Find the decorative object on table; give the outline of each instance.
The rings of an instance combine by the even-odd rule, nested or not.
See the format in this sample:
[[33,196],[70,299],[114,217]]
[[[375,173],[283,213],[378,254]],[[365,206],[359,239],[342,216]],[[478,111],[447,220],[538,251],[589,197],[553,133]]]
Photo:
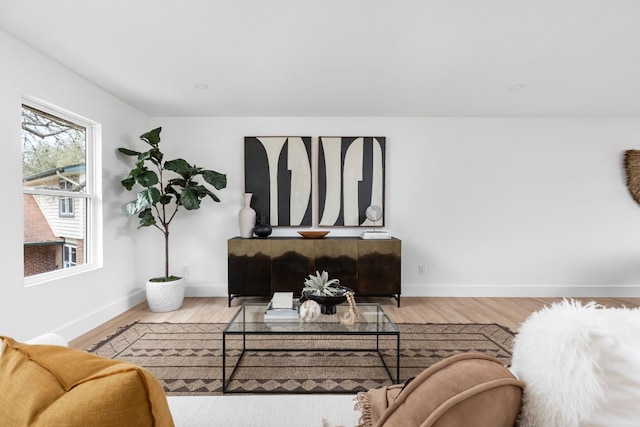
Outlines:
[[376,224],[382,217],[382,208],[376,205],[370,205],[366,210],[366,215],[367,219],[373,223],[373,230],[363,232],[361,236],[364,239],[390,239],[391,235],[385,231],[376,230]]
[[321,313],[321,308],[319,304],[315,301],[311,300],[307,300],[300,304],[299,313],[300,318],[304,321],[309,322],[315,320]]
[[[386,137],[319,137],[318,166],[318,202],[319,226],[367,226],[371,225],[365,214],[367,207],[373,205],[384,207],[385,165]],[[383,219],[381,225],[385,225]]]
[[[171,222],[182,209],[189,211],[200,209],[201,201],[208,196],[215,202],[221,201],[209,188],[199,181],[199,177],[218,191],[227,186],[227,175],[193,165],[181,158],[165,161],[164,156],[159,147],[161,126],[140,136],[141,140],[151,147],[147,152],[140,152],[126,148],[117,148],[120,153],[135,158],[135,166],[121,183],[130,192],[136,184],[144,188],[138,192],[135,200],[125,205],[124,212],[129,217],[135,215],[139,218],[139,228],[153,226],[164,234],[164,276],[150,279],[146,284],[146,296],[151,310],[161,312],[176,310],[181,307],[184,297],[185,279],[169,274],[169,227]],[[175,173],[175,177],[168,177]]]
[[253,233],[259,238],[266,238],[271,235],[272,231],[272,227],[265,218],[266,215],[260,214],[257,222],[254,228]]
[[243,193],[243,206],[240,210],[238,216],[240,235],[240,237],[245,238],[250,238],[253,236],[254,228],[256,224],[256,213],[254,209],[250,205],[252,196],[252,193]]
[[312,230],[314,231],[298,231],[298,235],[299,234],[303,237],[309,239],[316,239],[323,238],[331,232],[327,231],[318,231]]
[[312,220],[312,201],[311,144],[311,137],[304,137],[285,136],[281,137],[244,137],[245,183],[245,190],[254,194],[252,206],[256,211],[268,213],[269,225],[274,226],[311,226]]
[[294,320],[299,318],[299,299],[293,297],[293,292],[275,292],[271,300],[268,305],[264,315],[264,320]]
[[371,205],[366,209],[365,214],[368,220],[369,219],[373,224],[373,228],[375,232],[376,222],[379,221],[382,217],[382,208],[379,206],[375,205]]
[[323,270],[321,274],[317,270],[315,275],[311,274],[309,276],[304,282],[304,287],[302,291],[313,295],[322,296],[334,296],[337,294],[337,290],[336,286],[339,285],[339,279],[329,279],[329,276],[327,272]]
[[344,315],[343,319],[341,319],[340,323],[346,325],[352,325],[360,319],[361,315],[360,311],[357,308],[355,301],[353,292],[347,292],[346,297],[350,307],[349,312]]
[[274,309],[289,309],[293,308],[294,303],[293,292],[274,292],[271,301],[271,307]]
[[624,156],[624,165],[626,173],[626,184],[633,199],[640,204],[640,150],[626,150]]
[[304,283],[305,285],[302,291],[302,295],[307,299],[315,301],[320,305],[322,314],[335,314],[336,310],[335,306],[346,301],[348,292],[354,292],[350,288],[340,285],[338,279],[329,279],[328,273],[325,271],[320,272],[316,271],[316,275],[310,274]]

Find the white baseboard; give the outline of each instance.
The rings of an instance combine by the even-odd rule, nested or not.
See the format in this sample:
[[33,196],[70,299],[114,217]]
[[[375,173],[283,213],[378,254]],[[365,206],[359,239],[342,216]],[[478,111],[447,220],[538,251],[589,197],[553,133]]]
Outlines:
[[76,338],[132,308],[146,299],[144,288],[128,296],[110,304],[106,305],[75,320],[55,330],[51,331],[62,335],[68,342]]
[[529,285],[435,285],[402,285],[402,296],[433,297],[640,297],[640,285],[541,285],[537,286]]

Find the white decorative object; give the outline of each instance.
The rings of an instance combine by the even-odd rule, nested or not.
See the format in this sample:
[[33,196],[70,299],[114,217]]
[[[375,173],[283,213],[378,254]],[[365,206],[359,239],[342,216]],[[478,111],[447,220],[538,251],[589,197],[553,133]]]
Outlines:
[[180,308],[184,300],[185,284],[185,278],[179,278],[178,280],[163,282],[147,281],[146,286],[146,295],[148,304],[151,311],[156,312],[165,312],[174,311]]
[[320,305],[316,302],[311,300],[307,300],[301,304],[299,310],[300,318],[304,321],[308,322],[314,320],[320,315],[321,311]]
[[243,193],[243,207],[240,209],[238,218],[239,220],[239,224],[240,236],[243,238],[251,238],[253,235],[253,231],[255,226],[256,218],[256,213],[254,209],[250,205],[252,193]]
[[382,218],[382,207],[375,205],[371,205],[366,209],[365,213],[366,217],[373,225],[373,230],[361,233],[361,237],[364,239],[389,239],[391,238],[390,234],[384,231],[376,231],[376,222]]
[[520,423],[521,427],[574,426],[601,427],[605,426],[628,427],[637,426],[640,419],[640,380],[637,374],[640,368],[640,309],[606,308],[594,303],[583,305],[579,302],[566,300],[541,309],[529,316],[520,328],[514,342],[511,370],[517,378],[525,383]]
[[293,306],[293,292],[274,292],[271,302],[271,308],[276,309],[291,309]]
[[382,208],[379,206],[375,205],[371,205],[366,209],[365,214],[367,218],[368,219],[372,222],[374,223],[374,228],[376,222],[381,219],[382,215]]
[[362,233],[361,234],[362,239],[391,239],[391,235],[387,232],[383,231],[366,231]]

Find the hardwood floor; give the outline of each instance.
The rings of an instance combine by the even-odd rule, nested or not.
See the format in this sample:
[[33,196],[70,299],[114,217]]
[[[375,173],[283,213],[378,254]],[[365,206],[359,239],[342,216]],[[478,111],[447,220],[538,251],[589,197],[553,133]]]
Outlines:
[[[491,298],[417,297],[402,297],[401,308],[397,307],[395,300],[388,298],[359,298],[356,302],[379,302],[395,323],[497,323],[517,331],[520,325],[530,314],[546,305],[562,300],[562,298]],[[186,298],[182,308],[176,311],[167,313],[154,313],[149,310],[146,301],[70,342],[71,347],[84,349],[112,334],[119,328],[134,322],[213,323],[227,323],[243,302],[267,301],[259,298],[245,298],[235,299],[232,303],[232,307],[227,307],[227,297],[202,297],[198,298]],[[627,307],[631,308],[640,306],[640,298],[574,298],[583,302],[594,301],[608,307]]]

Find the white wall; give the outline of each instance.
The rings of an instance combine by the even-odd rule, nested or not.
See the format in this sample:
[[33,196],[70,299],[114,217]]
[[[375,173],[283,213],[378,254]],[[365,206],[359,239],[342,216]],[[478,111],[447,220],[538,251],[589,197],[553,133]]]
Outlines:
[[[0,285],[0,333],[22,340],[50,331],[60,331],[68,340],[78,336],[143,299],[142,286],[134,279],[135,256],[131,226],[124,221],[121,209],[124,199],[119,181],[127,169],[126,165],[116,157],[114,147],[127,144],[133,135],[138,135],[149,125],[147,117],[4,33],[0,31],[0,51],[3,55],[0,70],[0,142],[2,146],[2,167],[0,173],[3,190],[3,214],[0,223],[0,250],[3,280]],[[104,265],[101,269],[48,283],[26,287],[23,280],[21,164],[21,106],[23,94],[33,96],[98,122],[102,127],[103,188],[104,250]]]
[[[190,295],[226,295],[226,240],[238,234],[237,217],[243,189],[243,137],[247,135],[313,135],[314,148],[319,135],[381,135],[387,137],[386,229],[403,241],[403,295],[513,296],[604,296],[640,295],[640,208],[627,192],[621,156],[626,149],[636,148],[640,139],[640,119],[574,118],[254,118],[152,118],[150,127],[163,126],[163,145],[175,155],[198,160],[199,165],[228,173],[229,188],[220,193],[223,203],[215,206],[211,202],[186,221],[186,216],[177,221],[173,236],[173,271],[187,265]],[[332,229],[332,234],[359,234],[357,229]],[[297,228],[284,228],[273,233],[294,235]],[[418,275],[418,264],[426,265],[426,275]]]

